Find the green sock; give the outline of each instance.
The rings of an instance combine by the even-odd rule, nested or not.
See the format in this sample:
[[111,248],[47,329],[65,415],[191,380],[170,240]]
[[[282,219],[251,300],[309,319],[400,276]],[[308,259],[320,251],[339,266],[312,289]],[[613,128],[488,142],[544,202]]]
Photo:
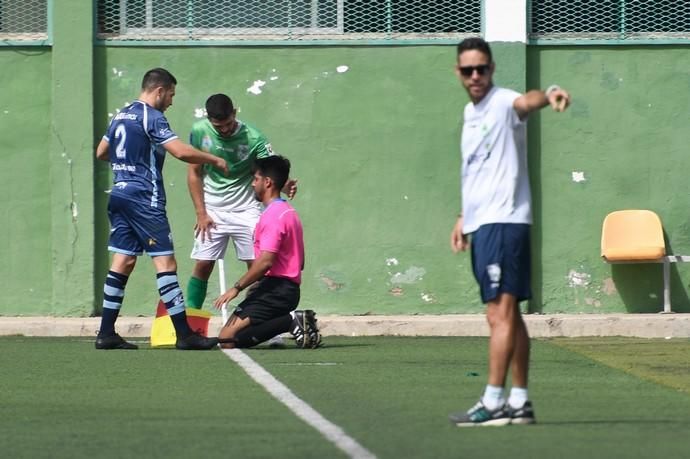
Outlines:
[[189,281],[188,286],[187,294],[185,298],[186,300],[186,305],[188,308],[201,309],[207,293],[208,282],[197,278],[192,276]]

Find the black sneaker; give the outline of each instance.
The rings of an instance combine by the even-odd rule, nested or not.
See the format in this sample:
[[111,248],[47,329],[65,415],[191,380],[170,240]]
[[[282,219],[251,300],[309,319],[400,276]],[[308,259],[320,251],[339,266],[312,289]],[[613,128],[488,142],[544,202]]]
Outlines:
[[177,338],[175,346],[178,350],[209,350],[217,346],[219,342],[217,337],[205,337],[197,333],[193,333],[185,338]]
[[506,405],[503,405],[494,410],[490,410],[485,407],[481,400],[467,412],[451,414],[449,417],[451,421],[459,427],[478,426],[502,426],[510,424],[511,418]]
[[305,315],[304,311],[295,311],[294,317],[291,325],[290,332],[293,336],[295,340],[297,346],[302,348],[306,347],[308,339],[306,336],[306,324]]
[[101,350],[116,349],[135,350],[139,347],[124,340],[121,336],[116,333],[106,335],[99,333],[97,336],[95,343],[95,348]]
[[525,425],[526,424],[534,424],[536,421],[531,401],[526,401],[521,408],[514,408],[507,404],[509,411],[511,420],[511,424]]
[[305,310],[305,318],[307,326],[307,332],[310,342],[308,346],[314,349],[320,346],[322,342],[320,332],[317,325],[316,313],[312,310]]
[[316,322],[315,313],[313,310],[305,310],[303,311],[295,311],[295,318],[294,318],[291,326],[290,333],[294,336],[297,346],[303,348],[318,348],[321,344],[321,336]]

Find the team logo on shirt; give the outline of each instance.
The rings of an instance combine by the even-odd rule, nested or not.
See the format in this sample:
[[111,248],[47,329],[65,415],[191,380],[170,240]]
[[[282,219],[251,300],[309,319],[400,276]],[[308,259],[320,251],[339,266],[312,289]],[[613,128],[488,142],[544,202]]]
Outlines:
[[237,148],[237,156],[240,161],[242,161],[246,160],[249,156],[249,146],[247,145],[239,145]]
[[265,144],[265,148],[269,155],[270,156],[275,155],[274,151],[272,149],[272,145],[270,143],[266,143],[268,144]]
[[201,148],[203,151],[210,152],[212,147],[212,141],[208,135],[205,135],[202,140],[201,144]]

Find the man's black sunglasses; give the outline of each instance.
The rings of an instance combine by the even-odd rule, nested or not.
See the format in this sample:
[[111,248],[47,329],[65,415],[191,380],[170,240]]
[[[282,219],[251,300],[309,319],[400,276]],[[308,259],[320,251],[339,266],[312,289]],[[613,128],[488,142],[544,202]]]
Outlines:
[[460,73],[465,77],[471,77],[475,70],[481,76],[485,75],[488,71],[491,65],[487,64],[482,64],[484,65],[472,66],[463,66],[459,67]]

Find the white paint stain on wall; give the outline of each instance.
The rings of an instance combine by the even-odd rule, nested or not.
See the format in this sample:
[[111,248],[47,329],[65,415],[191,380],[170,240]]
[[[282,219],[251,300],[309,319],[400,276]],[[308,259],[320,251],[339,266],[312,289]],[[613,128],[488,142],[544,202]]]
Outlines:
[[337,67],[336,70],[339,73],[344,73],[348,71],[349,69],[350,68],[346,65],[341,65]]
[[421,280],[426,273],[425,269],[420,267],[412,266],[402,273],[398,272],[392,275],[390,282],[394,284],[411,284]]
[[279,79],[279,77],[274,75],[275,76],[271,76],[269,79],[269,80],[274,81],[278,79]]
[[399,262],[396,258],[387,258],[386,261],[386,265],[389,266],[396,266],[400,263]]
[[580,183],[586,181],[585,174],[584,176],[584,172],[578,171],[573,171],[572,174],[572,180],[577,183]]
[[582,272],[578,272],[574,270],[570,270],[567,277],[568,278],[569,286],[574,288],[577,287],[584,287],[588,286],[591,282],[591,275],[587,273]]
[[261,88],[266,84],[266,82],[262,80],[257,80],[253,82],[253,84],[248,89],[247,87],[247,92],[257,95],[261,94],[262,92]]
[[205,118],[207,114],[205,108],[195,108],[194,111],[194,117],[197,118]]
[[430,293],[423,292],[421,295],[421,298],[424,302],[429,303],[434,303],[435,301],[435,297]]
[[113,67],[112,70],[114,75],[118,77],[122,77],[122,76],[124,72],[125,71],[119,70],[117,68]]

